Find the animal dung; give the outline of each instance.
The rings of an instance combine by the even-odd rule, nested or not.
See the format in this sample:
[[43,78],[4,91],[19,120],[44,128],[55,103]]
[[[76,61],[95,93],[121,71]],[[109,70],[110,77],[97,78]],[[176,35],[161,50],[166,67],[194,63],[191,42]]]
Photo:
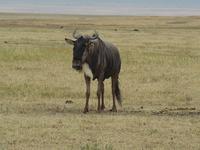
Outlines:
[[139,31],[139,29],[133,29],[133,31]]
[[66,104],[72,104],[74,102],[70,100],[66,100],[65,103]]
[[64,105],[63,106],[63,110],[64,112],[66,108],[68,110],[74,107],[73,102],[72,100],[66,100]]

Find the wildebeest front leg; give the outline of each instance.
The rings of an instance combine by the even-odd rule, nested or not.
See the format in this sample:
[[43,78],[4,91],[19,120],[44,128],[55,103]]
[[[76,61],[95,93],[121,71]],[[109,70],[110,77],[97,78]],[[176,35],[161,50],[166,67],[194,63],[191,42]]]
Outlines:
[[104,110],[105,109],[104,98],[104,83],[102,81],[102,92],[101,90],[102,94],[101,97],[102,95],[101,99],[102,98],[101,110]]
[[86,100],[85,107],[83,112],[86,113],[89,111],[89,106],[87,105],[89,105],[90,91],[90,86],[91,80],[88,76],[84,75],[86,84]]
[[116,112],[117,112],[117,110],[115,100],[115,93],[116,87],[117,79],[114,75],[111,80],[112,80],[112,93],[113,101],[113,105],[111,111]]

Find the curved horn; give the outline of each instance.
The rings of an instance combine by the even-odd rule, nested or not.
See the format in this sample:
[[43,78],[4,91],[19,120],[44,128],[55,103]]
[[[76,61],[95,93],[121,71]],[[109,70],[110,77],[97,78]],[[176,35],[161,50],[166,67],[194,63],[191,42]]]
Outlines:
[[80,34],[76,34],[77,30],[76,28],[73,33],[73,37],[76,39],[78,39],[81,35]]
[[97,39],[99,36],[97,31],[95,29],[94,33],[90,39],[93,40]]

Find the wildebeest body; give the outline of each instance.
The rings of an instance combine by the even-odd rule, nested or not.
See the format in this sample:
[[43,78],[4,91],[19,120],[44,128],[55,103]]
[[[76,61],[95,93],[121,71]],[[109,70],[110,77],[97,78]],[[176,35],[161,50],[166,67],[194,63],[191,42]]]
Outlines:
[[[99,38],[98,34],[95,35],[91,37],[86,35],[84,36],[77,36],[79,37],[73,35],[76,40],[74,41],[70,39],[65,39],[67,43],[72,44],[74,45],[73,52],[73,56],[72,67],[77,70],[83,70],[86,84],[86,101],[84,111],[84,113],[88,112],[89,108],[88,103],[89,105],[90,89],[90,83],[91,77],[93,80],[97,79],[98,81],[97,95],[98,99],[98,105],[97,109],[99,112],[105,108],[104,101],[104,85],[103,81],[111,76],[113,102],[113,106],[111,110],[113,111],[117,111],[115,101],[116,97],[118,102],[121,106],[121,95],[119,85],[119,75],[121,67],[121,61],[118,49],[112,44],[107,42],[105,42]],[[102,101],[99,100],[101,99]]]
[[104,75],[103,80],[104,80],[116,74],[119,74],[121,66],[121,62],[118,50],[115,46],[110,43],[102,41],[102,40],[98,38],[94,42],[93,40],[94,45],[95,45],[93,49],[93,53],[87,61],[86,59],[86,63],[88,63],[93,74],[93,80],[98,79],[102,73]]

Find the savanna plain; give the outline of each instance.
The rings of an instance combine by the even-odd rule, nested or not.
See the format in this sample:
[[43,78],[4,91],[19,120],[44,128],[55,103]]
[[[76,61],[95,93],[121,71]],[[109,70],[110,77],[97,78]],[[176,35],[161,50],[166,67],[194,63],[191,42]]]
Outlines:
[[[200,150],[200,144],[200,24],[200,17],[131,17],[109,16],[78,16],[56,15],[10,14],[0,13],[0,150],[11,149],[15,150],[40,149],[45,150],[66,149],[99,150],[103,149],[108,150],[159,149],[173,149]],[[118,107],[118,113],[113,113],[108,110],[112,107],[112,100],[110,79],[105,82],[105,99],[106,107],[105,112],[96,113],[97,103],[96,93],[97,81],[92,82],[90,105],[90,113],[82,114],[85,102],[85,85],[83,74],[75,71],[71,68],[72,54],[72,47],[63,41],[65,37],[72,38],[72,32],[76,27],[81,34],[92,34],[95,29],[103,40],[112,42],[119,48],[122,60],[122,67],[120,75],[120,83],[123,99],[123,108]]]

